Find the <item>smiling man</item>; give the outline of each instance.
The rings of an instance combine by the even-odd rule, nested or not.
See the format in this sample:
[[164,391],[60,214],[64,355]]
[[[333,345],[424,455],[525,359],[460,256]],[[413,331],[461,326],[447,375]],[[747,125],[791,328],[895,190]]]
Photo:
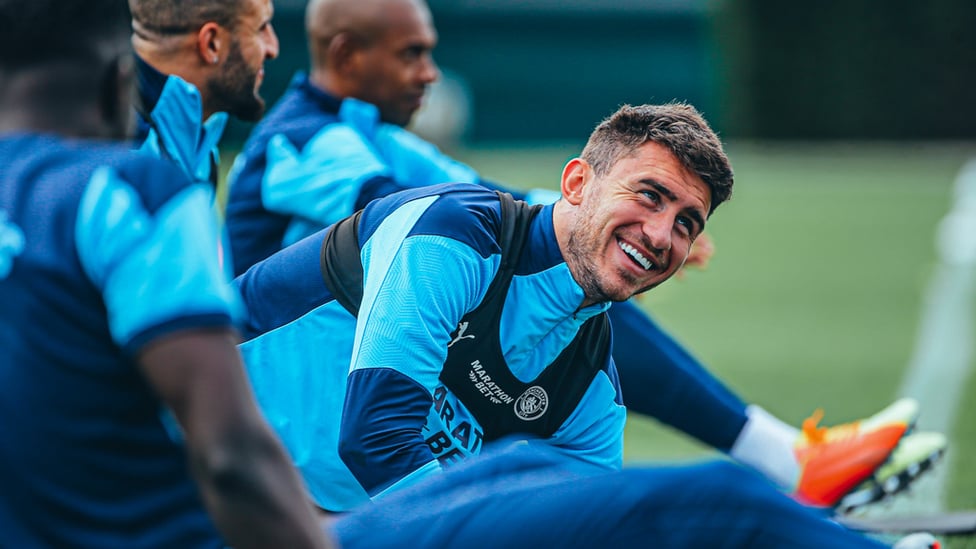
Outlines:
[[610,326],[605,313],[612,303],[664,282],[680,268],[710,213],[730,196],[734,176],[720,141],[693,107],[681,104],[621,108],[594,131],[580,158],[569,161],[561,177],[562,200],[547,206],[532,206],[474,184],[448,184],[404,191],[370,203],[364,210],[260,262],[237,280],[251,314],[242,347],[261,406],[284,440],[321,508],[337,511],[437,473],[443,464],[479,453],[486,442],[513,435],[558,448],[599,467],[620,468],[625,413],[610,352]]
[[[557,217],[557,234],[565,251],[566,262],[585,295],[584,306],[603,301],[622,301],[656,286],[674,274],[687,257],[694,239],[700,234],[711,208],[712,192],[699,175],[682,165],[667,146],[648,141],[615,162],[604,162],[594,159],[592,165],[580,157],[570,161],[563,176],[564,203],[574,206],[569,215]],[[584,150],[584,156],[595,158],[591,148],[589,155]],[[606,153],[616,158],[620,151]]]
[[[254,129],[230,173],[226,219],[235,274],[240,275],[260,260],[352,214],[373,200],[397,191],[444,183],[472,182],[491,188],[501,188],[404,128],[418,109],[426,88],[440,75],[432,54],[438,39],[431,12],[423,0],[309,0],[305,19],[312,64],[308,73],[297,73],[289,90]],[[824,429],[814,420],[804,422],[802,430],[783,422],[758,405],[745,402],[632,301],[620,301],[607,310],[614,330],[613,353],[629,411],[649,416],[760,471],[804,501],[820,505],[863,505],[888,494],[881,486],[904,488],[940,454],[946,443],[937,437],[910,435],[898,440],[888,433],[904,434],[918,416],[918,404],[903,399],[867,419]],[[512,195],[530,202],[553,202],[559,194],[536,188],[526,193],[508,189]],[[893,450],[895,467],[879,468]],[[654,257],[632,256],[644,263]],[[695,240],[700,252],[704,238]],[[283,419],[293,430],[301,427]],[[694,263],[694,252],[684,264]]]

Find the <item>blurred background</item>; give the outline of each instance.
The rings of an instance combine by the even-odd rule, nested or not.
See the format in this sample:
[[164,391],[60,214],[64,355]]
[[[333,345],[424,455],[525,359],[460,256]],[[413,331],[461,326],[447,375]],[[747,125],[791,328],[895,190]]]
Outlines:
[[[453,91],[466,93],[464,138],[471,142],[522,140],[579,140],[620,103],[662,102],[677,98],[694,103],[728,139],[973,139],[976,103],[970,100],[976,77],[976,3],[969,0],[933,0],[927,3],[904,0],[825,0],[798,4],[764,0],[428,0],[441,40],[435,55]],[[295,69],[308,67],[303,20],[305,0],[277,0],[274,23],[281,42],[281,57],[269,64],[263,91],[272,100],[282,93]],[[240,139],[247,128],[238,127],[228,138]]]
[[[826,410],[825,422],[832,424],[870,415],[903,394],[922,400],[921,427],[947,432],[952,442],[945,463],[889,512],[915,512],[976,507],[976,380],[972,377],[973,285],[976,280],[976,169],[963,169],[976,151],[976,2],[969,0],[906,1],[832,0],[798,3],[763,0],[429,0],[441,41],[434,55],[444,74],[413,128],[492,179],[517,187],[556,187],[563,163],[579,152],[592,127],[622,104],[686,100],[701,109],[726,142],[736,171],[736,195],[708,224],[717,249],[708,270],[690,273],[641,298],[640,304],[745,398],[798,425],[819,406]],[[267,66],[264,94],[272,103],[307,62],[303,22],[304,0],[276,0],[275,26],[281,42],[281,57]],[[704,448],[636,416],[629,422],[626,452],[629,461],[702,457]],[[250,129],[238,123],[226,135],[225,149],[231,155]]]

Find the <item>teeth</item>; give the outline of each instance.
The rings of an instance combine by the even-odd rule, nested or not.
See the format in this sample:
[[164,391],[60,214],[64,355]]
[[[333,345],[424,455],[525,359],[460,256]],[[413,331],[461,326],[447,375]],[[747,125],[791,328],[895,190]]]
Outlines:
[[626,253],[636,260],[645,270],[649,270],[653,267],[652,263],[641,254],[633,247],[623,242],[618,242],[619,247]]

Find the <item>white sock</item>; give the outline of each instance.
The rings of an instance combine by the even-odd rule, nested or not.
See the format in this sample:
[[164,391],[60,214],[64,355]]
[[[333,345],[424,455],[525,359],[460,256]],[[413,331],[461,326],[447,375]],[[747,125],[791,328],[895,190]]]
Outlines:
[[765,475],[782,488],[792,491],[796,488],[800,474],[800,469],[794,453],[794,446],[800,434],[799,430],[783,422],[757,405],[749,405],[746,411],[748,419],[729,453],[735,460],[752,467]]

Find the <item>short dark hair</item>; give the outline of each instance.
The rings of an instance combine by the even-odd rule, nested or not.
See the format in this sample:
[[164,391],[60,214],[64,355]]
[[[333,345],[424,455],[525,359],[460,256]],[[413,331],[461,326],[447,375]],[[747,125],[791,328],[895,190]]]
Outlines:
[[721,203],[730,198],[733,185],[733,173],[729,160],[717,135],[694,107],[684,103],[674,102],[661,105],[622,106],[613,114],[601,122],[592,133],[580,157],[591,165],[596,175],[601,176],[609,172],[615,162],[634,153],[638,147],[648,142],[655,142],[668,148],[684,167],[697,174],[711,190],[711,206],[709,214]]
[[129,11],[125,0],[0,0],[0,68],[11,70],[52,61],[98,59],[102,46],[116,40],[121,47],[128,48],[131,23]]
[[242,9],[242,0],[128,0],[133,19],[148,30],[162,34],[181,34],[193,31],[211,21],[230,29],[235,29],[239,15]]

